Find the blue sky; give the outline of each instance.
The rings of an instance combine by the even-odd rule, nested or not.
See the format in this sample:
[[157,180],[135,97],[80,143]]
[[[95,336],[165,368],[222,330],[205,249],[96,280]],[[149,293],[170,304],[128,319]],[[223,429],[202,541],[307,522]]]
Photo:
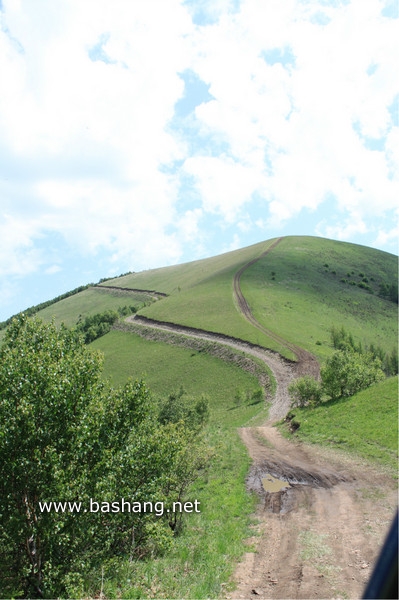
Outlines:
[[80,285],[105,277],[207,257],[281,235],[314,235],[371,246],[396,254],[398,237],[399,89],[397,76],[398,34],[398,3],[384,0],[154,0],[143,2],[124,0],[0,0],[0,320]]

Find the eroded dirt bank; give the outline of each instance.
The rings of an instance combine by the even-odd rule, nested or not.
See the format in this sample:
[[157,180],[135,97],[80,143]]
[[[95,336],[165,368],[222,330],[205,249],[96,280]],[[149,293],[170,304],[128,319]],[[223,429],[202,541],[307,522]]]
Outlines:
[[[260,500],[256,516],[257,524],[254,528],[254,537],[247,541],[256,550],[245,554],[233,577],[236,589],[225,597],[233,599],[250,598],[316,599],[329,598],[360,598],[393,517],[397,500],[395,485],[391,478],[378,470],[335,452],[285,440],[274,427],[267,426],[255,428],[244,428],[239,431],[253,461],[247,480],[248,489],[258,492]],[[283,492],[267,493],[263,490],[261,480],[267,472],[288,482],[290,487]]]

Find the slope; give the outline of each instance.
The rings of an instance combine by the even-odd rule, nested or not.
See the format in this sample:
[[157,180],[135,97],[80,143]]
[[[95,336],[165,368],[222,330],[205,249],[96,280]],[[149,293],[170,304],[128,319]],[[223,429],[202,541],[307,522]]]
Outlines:
[[[379,285],[385,283],[397,285],[397,257],[388,253],[358,245],[311,237],[287,237],[272,240],[212,258],[177,266],[129,275],[108,283],[116,286],[159,290],[168,293],[169,297],[142,309],[140,314],[150,318],[213,331],[239,338],[276,350],[288,358],[294,358],[292,350],[284,344],[283,340],[306,349],[323,360],[330,353],[329,334],[331,326],[343,326],[365,344],[375,343],[390,352],[397,345],[397,305],[379,296]],[[247,322],[239,310],[233,291],[234,276],[241,270],[240,284],[243,294],[257,321],[271,333],[272,337]]]

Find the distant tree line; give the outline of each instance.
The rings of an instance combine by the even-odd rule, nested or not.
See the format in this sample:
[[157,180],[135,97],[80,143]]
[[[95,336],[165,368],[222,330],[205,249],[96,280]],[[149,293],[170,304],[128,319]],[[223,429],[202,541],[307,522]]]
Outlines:
[[[6,321],[0,322],[0,330],[4,329],[11,323],[13,318],[19,316],[23,314],[29,317],[33,316],[38,312],[56,303],[69,297],[77,294],[93,286],[116,278],[116,277],[111,277],[107,278],[103,278],[99,280],[98,284],[93,283],[89,283],[85,285],[80,286],[60,295],[55,297],[52,299],[38,304],[28,308],[12,316],[8,319]],[[118,277],[122,277],[131,274],[131,270],[130,272],[124,273],[118,276]]]
[[28,308],[26,310],[22,311],[16,315],[11,316],[7,321],[0,322],[0,330],[5,328],[10,325],[13,319],[22,315],[23,314],[28,317],[30,317],[34,315],[38,312],[60,301],[69,297],[77,294],[87,289],[94,284],[90,283],[89,284],[80,286],[70,291],[53,298],[53,299],[46,301]]

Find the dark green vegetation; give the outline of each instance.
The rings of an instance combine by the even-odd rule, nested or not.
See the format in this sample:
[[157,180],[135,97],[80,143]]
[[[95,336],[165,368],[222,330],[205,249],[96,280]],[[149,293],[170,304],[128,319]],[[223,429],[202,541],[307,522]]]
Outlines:
[[[174,503],[183,506],[188,488],[208,463],[209,451],[199,434],[209,415],[207,401],[203,398],[190,404],[182,391],[156,406],[143,382],[127,382],[121,389],[109,389],[101,379],[101,357],[87,349],[75,332],[21,316],[12,321],[0,352],[1,435],[0,440],[1,513],[0,518],[0,588],[4,596],[54,597],[68,593],[79,585],[84,573],[89,573],[104,561],[119,557],[140,558],[165,551],[171,546],[173,534],[181,522],[181,514],[173,511]],[[74,511],[50,508],[53,502],[73,503]],[[122,498],[129,502],[129,510],[122,508]],[[50,510],[42,510],[45,502]]]
[[[118,318],[108,333],[97,338],[88,348],[104,352],[104,376],[114,386],[124,386],[129,378],[144,380],[151,392],[147,399],[152,411],[161,406],[170,414],[171,395],[178,399],[181,384],[186,391],[175,411],[189,420],[200,414],[205,395],[209,400],[209,421],[204,427],[204,435],[213,457],[206,472],[187,489],[187,497],[201,501],[201,513],[188,514],[183,520],[179,532],[162,530],[159,543],[146,545],[152,550],[138,560],[122,553],[117,558],[101,555],[78,572],[71,567],[68,591],[71,597],[98,597],[102,593],[108,598],[169,597],[215,597],[225,590],[236,559],[244,552],[243,540],[248,534],[249,517],[256,501],[245,493],[245,478],[249,463],[247,452],[239,441],[237,426],[259,424],[268,417],[263,397],[270,392],[265,369],[241,352],[219,348],[217,344],[185,340],[173,335],[146,332],[147,340]],[[258,321],[271,332],[314,353],[323,364],[337,351],[330,339],[331,326],[348,331],[363,349],[374,349],[378,356],[391,356],[397,340],[397,306],[387,297],[380,297],[381,284],[394,285],[397,277],[397,260],[394,256],[364,247],[314,238],[286,237],[266,255],[261,256],[271,245],[273,240],[212,258],[177,266],[131,274],[106,282],[121,290],[111,290],[103,286],[90,287],[46,307],[38,315],[48,322],[54,316],[56,323],[63,321],[70,327],[101,327],[95,315],[128,310],[152,318],[226,334],[274,349],[291,358],[292,352],[249,323],[238,310],[233,293],[233,279],[239,269],[254,259],[260,259],[244,271],[241,278],[241,289]],[[376,420],[377,411],[366,410],[366,401],[359,404],[358,397],[395,380],[389,379],[355,396],[356,406],[347,413],[353,399],[330,401],[313,410],[295,409],[295,420],[301,423],[296,435],[310,437],[320,431],[318,442],[340,446],[374,460],[394,450],[382,434],[392,410],[391,426],[395,429],[396,387],[387,386],[380,408],[386,416]],[[374,293],[362,287],[341,282],[353,270],[358,283],[360,273],[367,277]],[[121,497],[117,475],[108,488],[100,490],[103,499]],[[344,427],[344,418],[333,412],[341,406],[348,419],[356,420],[356,427]],[[306,424],[318,415],[320,421],[311,430]],[[163,299],[144,290],[155,290],[169,295]],[[163,533],[170,547],[162,554]],[[93,547],[91,539],[87,536],[87,550]],[[84,522],[75,516],[75,528]],[[379,430],[378,452],[370,452],[376,445]],[[325,422],[330,436],[322,434]],[[105,470],[110,477],[112,460]],[[259,380],[264,390],[259,394]]]
[[[80,293],[85,290],[86,290],[95,284],[87,284],[78,287],[72,290],[58,296],[52,299],[26,309],[22,312],[27,316],[32,316],[43,310],[68,298]],[[11,322],[13,317],[11,317],[4,322],[0,322],[0,330],[6,328]],[[98,283],[102,283],[106,282],[111,278],[101,278]],[[126,273],[119,276],[122,277],[129,273]]]
[[[295,430],[295,436],[307,442],[323,444],[351,452],[370,460],[376,461],[391,468],[393,473],[397,473],[398,435],[398,376],[387,379],[355,394],[354,396],[326,402],[313,409],[305,408],[298,408],[291,410],[288,416],[288,425]],[[283,426],[282,431],[286,430],[287,423]]]
[[297,379],[291,383],[288,389],[292,399],[292,406],[302,408],[306,406],[315,407],[327,399],[334,400],[350,396],[382,380],[387,376],[392,376],[398,374],[398,354],[396,349],[389,354],[384,352],[381,347],[363,347],[361,343],[356,343],[351,333],[347,332],[342,326],[339,330],[334,325],[331,329],[332,346],[337,350],[326,360],[320,371],[320,381],[306,375]]

